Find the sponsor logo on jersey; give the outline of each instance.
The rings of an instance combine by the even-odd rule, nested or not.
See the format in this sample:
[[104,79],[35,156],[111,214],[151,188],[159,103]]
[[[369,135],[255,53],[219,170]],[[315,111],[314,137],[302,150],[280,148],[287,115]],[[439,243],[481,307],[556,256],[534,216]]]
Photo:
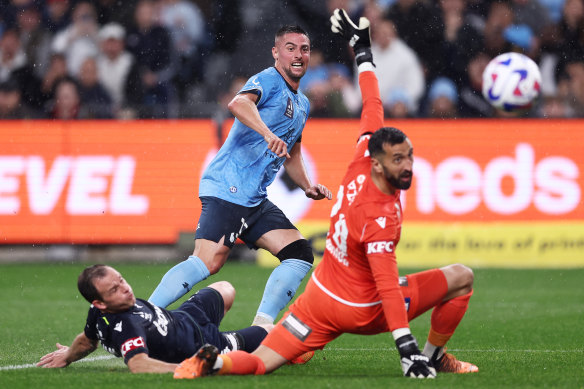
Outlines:
[[237,187],[233,186],[232,185],[229,189],[230,192],[232,193],[236,193],[237,191]]
[[375,220],[379,226],[383,229],[385,228],[386,224],[386,217],[379,217],[376,219]]
[[121,321],[115,324],[117,325],[114,326],[114,330],[120,332],[122,332],[122,323]]
[[121,349],[122,356],[125,356],[129,352],[136,349],[143,348],[146,346],[142,337],[135,337],[137,338],[132,338],[128,340],[122,344]]
[[285,116],[291,119],[293,118],[294,112],[294,106],[292,101],[289,96],[288,99],[287,104],[285,112]]
[[394,247],[395,245],[393,241],[380,241],[376,242],[373,242],[367,243],[367,254],[377,254],[381,253],[386,252],[390,253],[394,251]]

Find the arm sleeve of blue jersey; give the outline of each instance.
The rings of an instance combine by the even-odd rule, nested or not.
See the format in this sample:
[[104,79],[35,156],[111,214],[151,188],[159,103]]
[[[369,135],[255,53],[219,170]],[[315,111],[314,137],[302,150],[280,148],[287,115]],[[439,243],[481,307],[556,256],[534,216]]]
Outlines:
[[262,73],[260,73],[251,77],[241,89],[238,94],[245,93],[256,93],[259,97],[258,101],[256,102],[256,106],[261,107],[268,98],[272,95],[275,88],[274,80]]

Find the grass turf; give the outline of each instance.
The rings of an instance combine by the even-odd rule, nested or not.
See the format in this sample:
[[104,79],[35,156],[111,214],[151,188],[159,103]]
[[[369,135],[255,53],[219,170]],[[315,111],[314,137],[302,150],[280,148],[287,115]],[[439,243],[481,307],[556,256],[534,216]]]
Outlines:
[[[475,290],[468,312],[449,344],[449,350],[461,359],[471,361],[479,366],[481,372],[471,375],[439,375],[437,379],[421,381],[403,378],[393,342],[388,334],[369,336],[344,335],[330,344],[305,366],[285,366],[268,376],[252,377],[211,377],[199,382],[173,380],[170,375],[131,374],[120,359],[112,359],[101,349],[89,356],[93,360],[76,362],[66,369],[42,369],[31,367],[43,354],[54,350],[56,341],[68,345],[83,328],[88,306],[76,289],[76,277],[86,265],[80,264],[0,265],[0,388],[78,388],[131,387],[149,388],[209,385],[224,388],[296,388],[310,385],[311,389],[330,388],[366,388],[409,387],[439,388],[462,387],[483,388],[504,387],[508,388],[533,387],[584,388],[584,337],[582,333],[584,314],[584,269],[541,270],[475,269]],[[246,263],[228,262],[221,272],[198,286],[223,279],[230,280],[238,290],[235,304],[222,323],[222,330],[228,330],[248,326],[254,315],[270,270]],[[147,298],[169,266],[165,264],[114,264],[133,287],[137,296]],[[412,330],[422,347],[429,327],[429,313],[411,322]]]

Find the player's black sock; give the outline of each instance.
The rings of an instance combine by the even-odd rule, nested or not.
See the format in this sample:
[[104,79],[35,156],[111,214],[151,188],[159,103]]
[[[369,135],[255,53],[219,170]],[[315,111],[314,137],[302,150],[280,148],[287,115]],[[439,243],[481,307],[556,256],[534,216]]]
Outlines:
[[[260,344],[266,336],[268,332],[263,327],[257,326],[252,326],[232,332],[223,333],[223,334],[231,345],[232,351],[238,350],[242,350],[250,353],[254,351]],[[235,340],[235,345],[233,340]]]

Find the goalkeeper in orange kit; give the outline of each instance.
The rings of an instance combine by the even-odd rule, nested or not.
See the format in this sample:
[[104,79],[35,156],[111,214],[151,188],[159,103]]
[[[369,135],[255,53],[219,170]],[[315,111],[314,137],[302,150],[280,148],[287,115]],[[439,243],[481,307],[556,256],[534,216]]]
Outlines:
[[[314,271],[305,289],[276,326],[252,354],[237,350],[220,356],[215,346],[205,345],[192,357],[182,362],[175,371],[175,378],[193,378],[214,374],[266,374],[289,362],[308,357],[344,333],[370,335],[390,331],[398,350],[404,375],[416,378],[434,378],[437,372],[470,373],[479,371],[475,365],[457,360],[453,355],[445,352],[445,346],[466,312],[472,292],[473,273],[467,266],[457,264],[399,277],[395,252],[401,234],[402,212],[400,193],[410,187],[413,175],[413,145],[403,132],[393,127],[384,127],[382,106],[370,46],[369,20],[361,18],[357,27],[343,10],[336,9],[331,19],[333,32],[345,38],[353,48],[358,68],[363,105],[356,149],[338,192],[336,202],[331,212],[331,220],[323,259]],[[409,321],[432,308],[431,327],[426,343],[421,351],[409,328]]]

